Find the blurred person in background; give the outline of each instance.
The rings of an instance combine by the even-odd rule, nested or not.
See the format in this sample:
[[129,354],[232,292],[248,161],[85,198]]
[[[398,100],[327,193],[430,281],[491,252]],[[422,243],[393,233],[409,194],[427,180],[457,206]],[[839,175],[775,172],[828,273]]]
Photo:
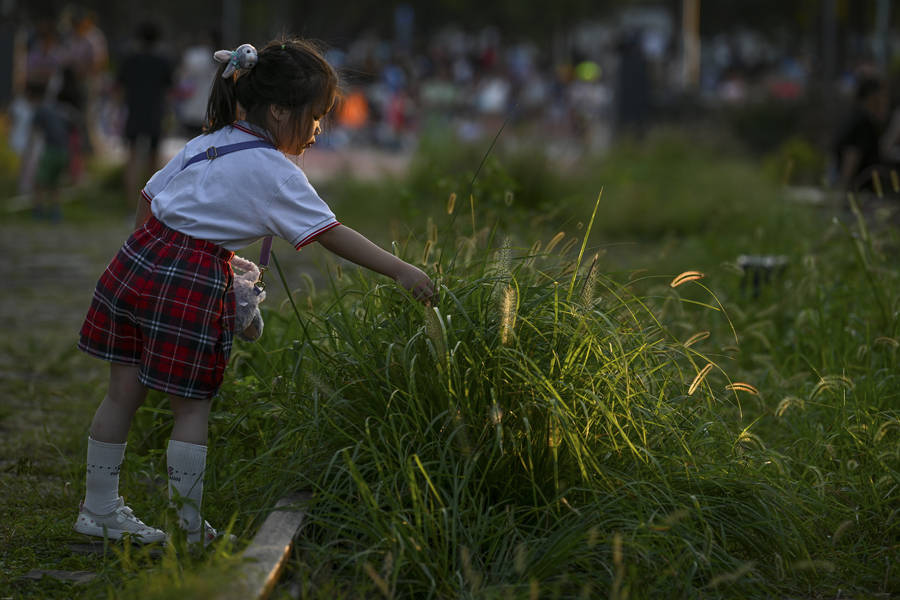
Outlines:
[[106,37],[96,23],[96,16],[92,11],[77,7],[68,18],[70,22],[68,34],[64,42],[67,68],[71,70],[71,100],[78,100],[75,105],[82,113],[84,122],[83,133],[84,139],[80,140],[81,148],[89,154],[98,147],[99,135],[98,115],[99,98],[104,88],[109,64],[108,49]]
[[26,88],[26,93],[29,100],[35,107],[31,122],[31,130],[28,143],[29,154],[33,153],[36,158],[35,185],[32,197],[32,214],[35,219],[46,219],[54,223],[60,222],[62,216],[59,195],[60,187],[70,159],[69,143],[71,130],[75,125],[75,109],[62,100],[62,92],[56,97],[47,96],[46,83],[39,81],[29,82]]
[[42,138],[32,139],[30,134],[33,115],[36,108],[43,100],[42,96],[37,96],[35,90],[40,90],[43,95],[55,97],[62,82],[62,69],[64,52],[56,24],[52,19],[43,19],[37,22],[26,43],[25,63],[24,67],[26,92],[21,102],[17,102],[12,113],[16,121],[14,125],[14,146],[20,149],[21,157],[18,185],[18,193],[26,195],[33,192],[38,160],[43,142]]
[[205,40],[187,47],[184,51],[177,71],[176,98],[175,111],[183,134],[188,138],[192,138],[202,133],[205,122],[207,101],[217,67],[212,55],[220,45],[220,36],[218,31],[210,30]]
[[870,75],[864,75],[859,81],[856,88],[854,105],[850,115],[838,131],[832,148],[833,178],[840,189],[851,191],[856,190],[872,190],[872,173],[884,164],[881,154],[881,141],[889,114],[889,94],[886,86],[880,78]]
[[168,96],[174,81],[174,67],[170,58],[161,51],[159,44],[162,34],[160,26],[152,21],[144,21],[136,29],[136,48],[124,58],[117,73],[116,82],[123,96],[127,114],[124,132],[124,140],[129,151],[125,168],[125,186],[127,194],[139,194],[139,183],[158,168],[160,143],[163,131],[163,121],[168,105]]

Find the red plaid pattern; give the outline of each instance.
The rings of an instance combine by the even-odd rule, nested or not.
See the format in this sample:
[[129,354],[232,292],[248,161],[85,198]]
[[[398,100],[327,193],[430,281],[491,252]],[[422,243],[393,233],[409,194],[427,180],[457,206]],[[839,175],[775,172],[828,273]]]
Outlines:
[[209,242],[193,238],[171,229],[152,216],[149,221],[130,236],[98,281],[90,308],[81,329],[79,348],[90,354],[112,362],[139,365],[139,380],[148,387],[181,397],[209,398],[215,394],[221,384],[232,345],[235,307],[232,286],[233,275],[229,261],[234,253]]

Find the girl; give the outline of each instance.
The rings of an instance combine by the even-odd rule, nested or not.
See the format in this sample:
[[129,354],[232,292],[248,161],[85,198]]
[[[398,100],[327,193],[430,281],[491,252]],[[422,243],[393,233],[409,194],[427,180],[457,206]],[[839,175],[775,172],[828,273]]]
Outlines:
[[258,52],[247,43],[232,52],[216,52],[220,65],[208,103],[206,133],[188,141],[184,149],[150,179],[142,192],[134,231],[100,278],[81,332],[79,348],[111,363],[109,388],[90,425],[87,456],[86,494],[75,525],[77,532],[118,539],[127,534],[142,543],[166,540],[166,533],[140,521],[118,494],[118,476],[133,415],[151,388],[168,394],[175,418],[167,453],[169,493],[189,542],[209,542],[217,537],[216,530],[200,516],[210,403],[221,383],[232,344],[235,304],[230,263],[233,252],[267,235],[278,235],[299,249],[314,241],[341,257],[394,279],[421,301],[428,302],[434,294],[434,285],[424,272],[385,251],[354,230],[340,224],[289,156],[301,155],[321,132],[320,122],[336,101],[338,81],[336,73],[312,44],[296,38],[273,41]]

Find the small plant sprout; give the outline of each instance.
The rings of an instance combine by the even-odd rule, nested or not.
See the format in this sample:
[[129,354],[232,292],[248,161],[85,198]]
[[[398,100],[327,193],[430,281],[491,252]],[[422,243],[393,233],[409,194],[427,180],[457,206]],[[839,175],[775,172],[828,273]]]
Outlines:
[[706,276],[704,274],[698,271],[692,271],[686,271],[680,274],[673,279],[670,283],[670,287],[674,288],[688,282],[698,280],[703,278]]

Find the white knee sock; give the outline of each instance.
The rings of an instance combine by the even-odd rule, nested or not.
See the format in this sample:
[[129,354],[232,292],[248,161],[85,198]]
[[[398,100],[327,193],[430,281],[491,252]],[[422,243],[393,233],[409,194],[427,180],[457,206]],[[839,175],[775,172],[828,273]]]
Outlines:
[[119,474],[125,451],[126,443],[117,444],[98,441],[89,436],[87,455],[85,507],[95,514],[102,515],[110,513],[117,508],[119,496],[118,492]]
[[207,446],[193,444],[170,439],[168,446],[167,455],[169,486],[169,497],[176,505],[181,527],[189,531],[195,531],[201,527],[201,508],[203,489],[203,479],[206,460]]

